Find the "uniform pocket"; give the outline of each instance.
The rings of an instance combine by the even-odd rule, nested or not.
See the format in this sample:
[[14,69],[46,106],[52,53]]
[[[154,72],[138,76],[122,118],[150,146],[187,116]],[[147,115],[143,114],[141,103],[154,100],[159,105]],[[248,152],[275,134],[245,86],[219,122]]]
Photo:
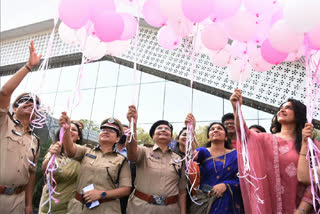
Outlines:
[[[8,135],[6,137],[8,145],[8,150],[13,152],[19,150],[20,147],[21,149],[22,143],[22,136],[19,136],[19,133],[13,130],[10,132],[8,132]],[[15,133],[17,134],[14,134]]]
[[158,158],[151,155],[146,157],[147,165],[148,167],[157,169],[161,168],[161,161],[160,157]]

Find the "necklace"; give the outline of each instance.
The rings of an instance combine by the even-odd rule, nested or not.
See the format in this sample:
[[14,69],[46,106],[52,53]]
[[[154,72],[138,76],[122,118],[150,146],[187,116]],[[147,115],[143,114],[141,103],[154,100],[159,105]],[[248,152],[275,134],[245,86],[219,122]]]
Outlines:
[[[223,165],[223,170],[225,168],[226,160],[226,150],[224,150],[224,154]],[[215,159],[216,158],[212,158],[215,172],[216,172],[216,175],[218,173],[216,168]],[[218,179],[221,177],[218,175],[215,177]]]

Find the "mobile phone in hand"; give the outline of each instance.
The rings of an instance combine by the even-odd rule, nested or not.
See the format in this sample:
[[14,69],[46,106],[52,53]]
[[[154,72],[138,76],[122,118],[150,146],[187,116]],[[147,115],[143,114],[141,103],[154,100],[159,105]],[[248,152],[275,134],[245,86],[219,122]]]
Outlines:
[[208,193],[212,190],[213,186],[206,184],[204,184],[202,188],[202,190],[204,193]]

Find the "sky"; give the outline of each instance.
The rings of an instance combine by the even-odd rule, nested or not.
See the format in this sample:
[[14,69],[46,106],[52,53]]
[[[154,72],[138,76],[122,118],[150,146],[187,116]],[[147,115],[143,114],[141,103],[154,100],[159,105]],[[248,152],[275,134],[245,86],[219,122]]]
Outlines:
[[1,0],[1,31],[4,31],[19,27],[38,22],[50,19],[56,17],[57,7],[59,0]]

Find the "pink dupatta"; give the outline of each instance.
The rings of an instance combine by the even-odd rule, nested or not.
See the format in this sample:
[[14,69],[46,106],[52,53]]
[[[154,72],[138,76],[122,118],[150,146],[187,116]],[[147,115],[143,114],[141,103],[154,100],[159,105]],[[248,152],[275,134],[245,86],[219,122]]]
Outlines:
[[[246,214],[254,214],[258,213],[269,214],[292,214],[302,200],[312,204],[312,196],[310,187],[299,183],[297,179],[297,168],[299,155],[295,148],[295,140],[285,140],[272,134],[264,133],[258,134],[249,130],[246,126],[246,132],[250,163],[250,168],[254,170],[254,177],[241,178],[244,166],[242,158],[238,158],[240,182],[241,190]],[[238,157],[241,157],[241,144],[239,138],[240,134],[238,129],[237,131],[237,137],[238,135],[237,145]],[[258,203],[257,196],[263,200],[263,203]],[[262,178],[265,177],[264,179],[254,179],[257,178]]]

